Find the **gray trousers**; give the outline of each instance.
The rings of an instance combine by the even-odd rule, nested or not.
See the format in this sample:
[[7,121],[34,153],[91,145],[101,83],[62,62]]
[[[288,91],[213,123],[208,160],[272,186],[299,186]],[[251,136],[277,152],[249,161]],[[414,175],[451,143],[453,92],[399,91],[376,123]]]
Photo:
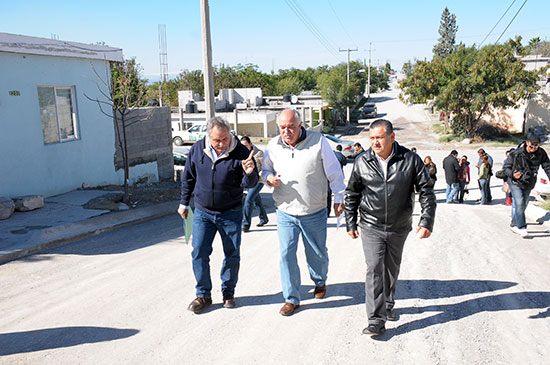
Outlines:
[[361,234],[363,247],[367,269],[365,287],[365,298],[368,321],[369,324],[378,324],[386,322],[386,312],[392,310],[395,304],[394,297],[402,256],[404,244],[409,232],[386,232],[368,227],[361,227]]

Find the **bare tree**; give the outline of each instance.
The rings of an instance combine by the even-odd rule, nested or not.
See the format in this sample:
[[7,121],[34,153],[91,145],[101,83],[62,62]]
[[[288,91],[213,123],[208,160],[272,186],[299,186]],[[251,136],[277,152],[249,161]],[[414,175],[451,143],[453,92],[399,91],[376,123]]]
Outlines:
[[87,99],[97,103],[101,112],[105,115],[113,119],[116,136],[116,142],[120,148],[124,172],[124,193],[123,202],[129,204],[129,166],[127,132],[128,127],[134,124],[150,119],[152,115],[152,111],[144,114],[140,113],[133,113],[133,111],[144,104],[146,89],[139,78],[139,68],[134,59],[130,59],[123,62],[109,65],[111,67],[105,67],[106,73],[103,78],[91,63],[91,67],[97,79],[96,84],[98,90],[102,97],[94,98],[84,94]]

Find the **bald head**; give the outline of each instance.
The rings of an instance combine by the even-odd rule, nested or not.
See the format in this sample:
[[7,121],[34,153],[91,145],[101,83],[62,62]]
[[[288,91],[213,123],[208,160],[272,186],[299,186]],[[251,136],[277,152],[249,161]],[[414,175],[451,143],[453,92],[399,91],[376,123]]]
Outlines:
[[279,130],[280,135],[284,142],[291,146],[295,146],[300,136],[301,122],[298,114],[295,110],[287,109],[281,112],[277,118],[277,122]]

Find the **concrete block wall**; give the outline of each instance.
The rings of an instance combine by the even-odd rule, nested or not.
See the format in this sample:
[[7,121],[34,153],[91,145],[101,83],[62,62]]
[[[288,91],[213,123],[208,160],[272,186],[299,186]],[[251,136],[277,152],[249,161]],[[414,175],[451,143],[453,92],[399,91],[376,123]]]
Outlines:
[[[174,170],[172,150],[171,114],[169,107],[155,108],[143,108],[135,109],[127,118],[132,121],[136,120],[140,121],[127,126],[126,131],[129,165],[133,166],[157,161],[158,180],[168,180],[173,179]],[[115,170],[123,169],[122,153],[118,141],[118,136],[115,136]]]

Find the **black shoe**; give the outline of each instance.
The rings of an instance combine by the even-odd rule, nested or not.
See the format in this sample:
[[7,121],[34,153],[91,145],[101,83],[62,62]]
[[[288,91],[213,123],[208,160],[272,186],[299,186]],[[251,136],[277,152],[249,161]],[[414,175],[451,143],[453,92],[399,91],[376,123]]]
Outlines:
[[261,227],[267,224],[269,222],[260,222],[255,226],[260,227]]
[[250,231],[250,227],[243,227],[242,229],[243,233],[244,231],[245,233]]
[[398,317],[398,316],[394,309],[392,309],[387,311],[387,320],[390,321],[397,321]]
[[223,307],[226,308],[235,308],[236,304],[236,302],[233,295],[229,295],[229,294],[223,296]]
[[193,312],[197,314],[201,312],[207,307],[212,304],[212,299],[208,297],[209,298],[204,298],[198,297],[192,301],[188,306],[188,310]]
[[371,324],[362,331],[363,334],[367,334],[373,336],[377,336],[381,335],[386,332],[385,325],[382,323],[378,324]]

